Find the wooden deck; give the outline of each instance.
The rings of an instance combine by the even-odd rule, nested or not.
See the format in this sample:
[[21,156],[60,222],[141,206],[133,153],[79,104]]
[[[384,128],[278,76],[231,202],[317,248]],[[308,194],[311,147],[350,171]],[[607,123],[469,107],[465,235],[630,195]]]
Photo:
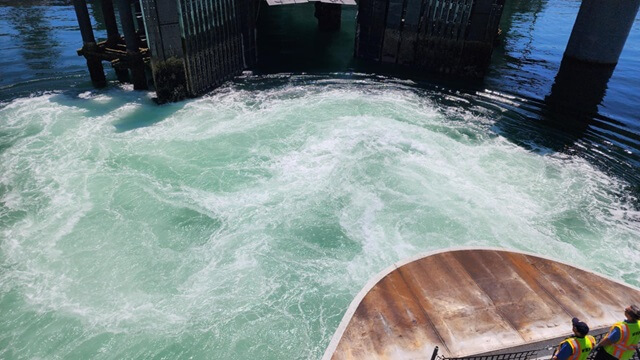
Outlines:
[[539,343],[571,334],[571,318],[577,317],[589,324],[592,333],[624,318],[623,309],[630,304],[640,304],[640,290],[594,273],[555,261],[527,254],[494,249],[465,249],[436,253],[411,261],[397,264],[377,277],[358,295],[345,315],[323,359],[429,359],[435,346],[439,346],[440,354],[450,357],[468,356]]

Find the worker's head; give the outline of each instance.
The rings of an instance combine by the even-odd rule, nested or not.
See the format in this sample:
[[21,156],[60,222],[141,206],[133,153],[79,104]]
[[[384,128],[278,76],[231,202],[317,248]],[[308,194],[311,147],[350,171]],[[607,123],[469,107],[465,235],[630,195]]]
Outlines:
[[574,317],[572,320],[574,334],[580,336],[585,336],[589,333],[589,329],[588,325],[584,322],[580,321],[579,319]]
[[626,308],[625,309],[625,315],[629,321],[630,320],[636,321],[640,320],[640,308],[635,305],[631,305]]

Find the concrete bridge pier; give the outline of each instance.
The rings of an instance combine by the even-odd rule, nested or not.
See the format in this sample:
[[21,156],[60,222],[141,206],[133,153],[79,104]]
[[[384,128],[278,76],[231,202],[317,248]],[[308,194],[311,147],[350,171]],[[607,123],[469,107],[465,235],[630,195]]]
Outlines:
[[128,58],[129,59],[133,85],[135,90],[144,90],[148,89],[143,59],[140,52],[139,39],[135,29],[130,0],[117,0],[117,4],[120,16],[121,23],[124,34]]
[[[81,35],[83,42],[83,50],[85,54],[95,51],[98,47],[94,35],[86,2],[86,0],[74,0],[73,3],[80,29]],[[101,60],[94,57],[85,55],[91,79],[95,87],[99,88],[106,86],[106,78],[104,73],[104,69],[102,65]]]
[[589,119],[598,113],[598,107],[606,94],[607,86],[617,63],[640,6],[640,0],[583,0],[559,69],[550,93],[545,99],[546,103],[555,111],[579,120]]
[[606,93],[608,83],[614,71],[614,66],[606,65],[596,65],[573,59],[569,57],[565,57],[562,61],[560,68],[551,89],[550,93],[544,100],[550,108],[566,117],[580,121],[591,118],[598,113],[598,106],[602,101]]
[[315,2],[315,16],[318,20],[318,26],[320,31],[332,32],[333,31],[339,31],[341,27],[341,20],[342,4],[335,4],[319,2]]
[[640,6],[640,0],[583,0],[565,52],[564,57],[588,63],[607,65],[616,65]]

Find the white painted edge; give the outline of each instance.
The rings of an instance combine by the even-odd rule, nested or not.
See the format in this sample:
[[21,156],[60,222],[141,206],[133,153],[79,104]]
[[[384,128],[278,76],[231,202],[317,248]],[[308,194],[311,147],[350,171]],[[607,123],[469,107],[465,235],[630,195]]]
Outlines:
[[322,360],[330,360],[334,353],[341,339],[356,310],[364,298],[374,286],[393,271],[409,263],[431,256],[447,252],[476,250],[508,252],[535,257],[566,265],[598,276],[640,292],[640,288],[634,286],[612,278],[606,275],[600,274],[588,269],[543,255],[523,251],[497,247],[450,247],[447,248],[419,254],[399,261],[390,266],[371,278],[359,293],[355,297],[349,306],[323,355]]

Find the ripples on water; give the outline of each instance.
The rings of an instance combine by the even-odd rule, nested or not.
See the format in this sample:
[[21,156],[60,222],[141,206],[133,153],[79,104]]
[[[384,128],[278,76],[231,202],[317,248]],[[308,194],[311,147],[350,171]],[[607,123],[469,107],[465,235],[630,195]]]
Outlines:
[[[15,24],[1,29],[0,43],[12,56],[0,58],[2,103],[0,115],[0,358],[172,358],[303,359],[320,357],[353,296],[370,277],[397,260],[422,252],[453,246],[502,246],[565,259],[640,287],[638,246],[638,115],[623,99],[635,99],[637,60],[629,58],[639,46],[628,46],[595,116],[576,116],[551,110],[545,103],[565,42],[538,35],[529,7],[512,9],[512,30],[500,49],[510,61],[494,63],[487,90],[429,84],[350,73],[323,75],[246,75],[203,98],[156,107],[147,93],[116,86],[106,91],[91,91],[83,62],[73,53],[79,40],[69,6],[37,7],[29,14],[0,6],[0,15]],[[50,24],[49,42],[60,44],[48,53],[38,53],[40,47],[12,48],[8,39],[15,36],[22,44],[40,41],[29,24],[31,16]],[[554,5],[560,17],[576,6],[572,1],[537,2],[539,23],[549,27]]]

